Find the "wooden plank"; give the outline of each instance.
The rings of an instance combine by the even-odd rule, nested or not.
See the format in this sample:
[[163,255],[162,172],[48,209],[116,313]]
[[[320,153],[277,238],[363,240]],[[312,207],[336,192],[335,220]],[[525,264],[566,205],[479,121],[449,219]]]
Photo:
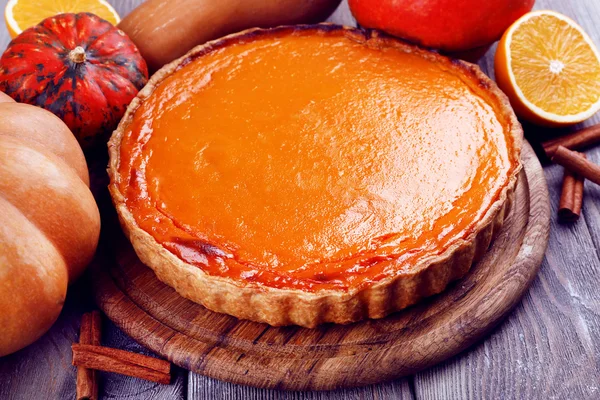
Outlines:
[[[137,399],[141,400],[150,399],[162,400],[163,399],[185,399],[186,395],[187,371],[173,367],[173,382],[169,385],[165,385],[111,373],[102,373],[100,387],[101,399]],[[152,356],[157,356],[126,335],[111,322],[105,318],[104,323],[107,326],[103,333],[103,345]]]
[[295,399],[312,400],[369,400],[386,399],[405,400],[414,399],[407,380],[401,380],[391,383],[352,389],[318,392],[290,392],[260,389],[223,382],[199,375],[193,374],[190,378],[188,386],[188,399],[217,400],[231,400],[235,399],[260,400],[291,400]]
[[76,371],[71,365],[71,355],[69,349],[72,342],[77,339],[79,319],[84,310],[91,306],[91,300],[82,288],[82,284],[72,287],[64,308],[58,320],[47,334],[30,346],[18,352],[0,359],[0,399],[44,399],[75,398]]
[[145,0],[107,0],[115,9],[120,16],[124,17],[136,7]]
[[[600,399],[600,292],[597,288],[600,273],[598,252],[600,242],[600,187],[586,182],[583,216],[578,223],[565,225],[557,223],[556,214],[563,172],[562,167],[553,165],[544,168],[551,196],[552,216],[550,242],[540,274],[515,312],[489,338],[472,350],[446,363],[419,374],[415,378],[415,391],[418,399],[520,398],[569,399]],[[561,0],[538,0],[535,9],[552,9],[570,16],[581,24],[600,47],[600,29],[599,25],[600,3],[596,0],[565,1]],[[493,77],[493,63],[494,47],[479,64]],[[554,134],[546,130],[526,126],[526,134],[538,137]],[[600,163],[600,148],[587,151],[588,156],[594,163]],[[581,127],[600,122],[600,116],[596,115]]]
[[[71,344],[78,340],[79,323],[83,313],[95,307],[90,296],[89,283],[81,281],[70,289],[65,306],[58,320],[47,334],[30,346],[16,353],[0,359],[0,399],[60,399],[75,398],[76,369],[71,365]],[[188,372],[176,368],[172,385],[163,385],[115,374],[101,373],[100,384],[100,398],[143,400],[148,399],[183,399]],[[124,334],[109,321],[104,318],[103,345],[150,355],[154,355]]]
[[338,7],[327,20],[328,22],[355,27],[357,24],[350,10],[347,0],[343,0]]

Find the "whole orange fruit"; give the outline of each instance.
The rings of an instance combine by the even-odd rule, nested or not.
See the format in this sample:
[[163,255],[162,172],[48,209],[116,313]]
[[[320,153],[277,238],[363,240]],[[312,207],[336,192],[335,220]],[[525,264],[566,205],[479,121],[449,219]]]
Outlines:
[[392,35],[397,36],[427,47],[440,49],[448,53],[463,52],[487,46],[500,38],[505,30],[517,19],[532,9],[535,0],[377,0],[349,0],[350,9],[360,25],[364,27],[380,29]]

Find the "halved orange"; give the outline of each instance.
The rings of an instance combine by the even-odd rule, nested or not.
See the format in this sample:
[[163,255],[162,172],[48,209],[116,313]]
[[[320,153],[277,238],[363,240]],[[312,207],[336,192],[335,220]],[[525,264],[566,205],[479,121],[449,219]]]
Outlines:
[[563,126],[578,123],[587,119],[600,109],[600,54],[591,39],[576,22],[561,14],[551,11],[535,11],[525,15],[515,22],[504,34],[499,44],[495,59],[496,80],[500,88],[507,94],[516,113],[522,118],[536,124],[547,126]]
[[9,33],[13,39],[24,30],[39,23],[46,18],[58,14],[67,13],[90,12],[116,25],[120,20],[119,16],[112,6],[104,0],[10,0],[5,9],[5,20]]

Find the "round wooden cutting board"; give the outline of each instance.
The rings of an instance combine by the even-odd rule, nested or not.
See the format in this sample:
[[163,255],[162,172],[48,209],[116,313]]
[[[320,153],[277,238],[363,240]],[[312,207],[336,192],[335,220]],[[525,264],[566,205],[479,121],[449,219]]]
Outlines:
[[100,196],[103,215],[103,240],[92,270],[95,296],[98,305],[115,324],[137,341],[181,367],[218,379],[257,387],[302,390],[320,390],[371,384],[401,377],[438,363],[466,349],[493,329],[517,303],[536,275],[547,246],[550,214],[547,187],[541,166],[529,144],[525,143],[523,154],[524,169],[521,173],[512,211],[501,232],[485,256],[465,278],[451,285],[446,291],[419,304],[380,320],[370,320],[350,325],[326,325],[313,329],[294,327],[276,328],[212,312],[178,295],[175,291],[158,280],[150,269],[141,263],[121,231],[106,194]]

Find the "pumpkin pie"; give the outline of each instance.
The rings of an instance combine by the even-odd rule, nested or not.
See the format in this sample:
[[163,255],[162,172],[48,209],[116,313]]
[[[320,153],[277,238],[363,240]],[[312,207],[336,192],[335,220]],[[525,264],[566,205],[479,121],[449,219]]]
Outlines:
[[198,47],[157,72],[132,103],[110,141],[110,191],[123,227],[140,259],[183,296],[218,312],[273,325],[301,325],[309,328],[325,322],[348,323],[366,318],[380,318],[445,289],[450,282],[465,275],[474,261],[482,257],[507,215],[519,172],[522,130],[505,96],[476,66],[426,51],[376,32],[323,24],[244,31]]

